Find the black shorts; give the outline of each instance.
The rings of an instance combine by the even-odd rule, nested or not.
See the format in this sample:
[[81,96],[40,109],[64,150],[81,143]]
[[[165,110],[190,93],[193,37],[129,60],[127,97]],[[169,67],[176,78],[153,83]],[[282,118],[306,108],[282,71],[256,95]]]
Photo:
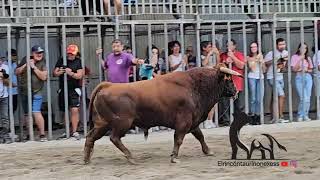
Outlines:
[[[69,108],[80,107],[80,97],[75,90],[71,91],[68,91],[68,102]],[[61,111],[65,111],[65,106],[64,93],[62,89],[58,94],[59,98],[59,110]]]

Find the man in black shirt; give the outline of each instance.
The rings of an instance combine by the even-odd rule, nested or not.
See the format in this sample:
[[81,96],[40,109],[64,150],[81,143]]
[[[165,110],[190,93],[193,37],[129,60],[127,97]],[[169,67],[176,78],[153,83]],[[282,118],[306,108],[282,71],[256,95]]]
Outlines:
[[[57,62],[53,74],[55,77],[59,77],[59,88],[58,92],[59,100],[59,105],[60,111],[64,111],[65,106],[64,99],[64,73],[68,74],[67,75],[68,102],[71,114],[72,131],[71,136],[79,140],[80,138],[79,134],[77,131],[79,120],[79,116],[80,98],[81,94],[80,81],[83,77],[83,71],[81,62],[80,58],[76,57],[79,51],[76,45],[71,44],[67,48],[67,64],[63,66],[63,60],[61,57]],[[67,136],[64,133],[63,137]]]

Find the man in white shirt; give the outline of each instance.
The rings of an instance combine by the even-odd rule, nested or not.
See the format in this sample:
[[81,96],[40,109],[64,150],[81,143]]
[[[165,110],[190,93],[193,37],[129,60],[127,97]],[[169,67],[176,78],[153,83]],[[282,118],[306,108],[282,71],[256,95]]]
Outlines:
[[[273,86],[273,77],[274,79],[273,72],[273,61],[276,61],[277,65],[276,80],[276,86],[278,98],[279,110],[278,108],[279,116],[279,122],[289,122],[288,120],[284,120],[283,112],[284,110],[285,102],[284,81],[283,74],[282,72],[286,65],[286,63],[288,59],[288,51],[284,49],[286,49],[286,43],[284,39],[279,37],[276,41],[277,48],[274,52],[272,51],[268,52],[265,57],[265,63],[268,70],[267,73],[267,79],[271,87]],[[273,116],[273,96],[271,99],[270,107],[270,111]],[[275,58],[273,58],[273,55],[275,55]],[[272,122],[274,122],[274,117]]]
[[9,114],[8,116],[9,108],[9,100],[8,96],[9,96],[8,90],[9,80],[9,69],[8,65],[4,64],[4,60],[0,60],[0,143],[10,143],[9,126],[10,128],[9,121]]

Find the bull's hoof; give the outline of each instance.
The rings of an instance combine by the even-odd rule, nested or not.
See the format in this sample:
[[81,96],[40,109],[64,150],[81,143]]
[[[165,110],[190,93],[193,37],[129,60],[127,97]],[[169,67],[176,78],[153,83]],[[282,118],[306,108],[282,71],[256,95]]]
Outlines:
[[213,156],[214,155],[210,150],[204,153],[206,156]]
[[180,163],[180,160],[176,158],[172,157],[171,159],[171,163]]
[[86,165],[90,164],[90,160],[84,160],[84,165]]
[[138,164],[135,160],[131,158],[127,158],[128,162],[132,165],[138,165]]

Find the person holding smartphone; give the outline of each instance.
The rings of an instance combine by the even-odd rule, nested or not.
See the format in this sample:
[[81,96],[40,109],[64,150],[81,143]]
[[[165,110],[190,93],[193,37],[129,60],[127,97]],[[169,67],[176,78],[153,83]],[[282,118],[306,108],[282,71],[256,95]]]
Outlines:
[[[80,140],[80,136],[78,132],[77,132],[79,121],[80,112],[79,114],[80,105],[81,87],[80,82],[84,76],[84,72],[82,66],[81,60],[78,55],[79,50],[77,45],[71,44],[67,48],[67,63],[65,66],[63,63],[63,58],[59,59],[56,64],[53,72],[53,76],[59,77],[59,88],[58,92],[59,108],[62,113],[65,109],[64,92],[64,74],[67,74],[67,79],[68,99],[68,103],[71,115],[71,120],[72,128],[71,137],[75,138],[76,140]],[[59,137],[62,138],[66,138],[66,133]]]
[[[46,67],[46,61],[44,57],[44,50],[40,45],[36,45],[32,47],[31,52],[30,62],[29,62],[31,70],[31,78],[32,100],[32,113],[40,133],[39,137],[41,142],[48,141],[45,135],[44,120],[43,116],[41,112],[41,108],[43,99],[43,91],[44,83],[47,79],[48,73]],[[20,90],[19,94],[21,94],[22,98],[23,107],[26,118],[28,114],[28,85],[27,76],[28,78],[27,71],[27,57],[24,57],[18,65],[16,69],[16,74],[19,78],[19,83]],[[29,123],[26,123],[28,127]]]

